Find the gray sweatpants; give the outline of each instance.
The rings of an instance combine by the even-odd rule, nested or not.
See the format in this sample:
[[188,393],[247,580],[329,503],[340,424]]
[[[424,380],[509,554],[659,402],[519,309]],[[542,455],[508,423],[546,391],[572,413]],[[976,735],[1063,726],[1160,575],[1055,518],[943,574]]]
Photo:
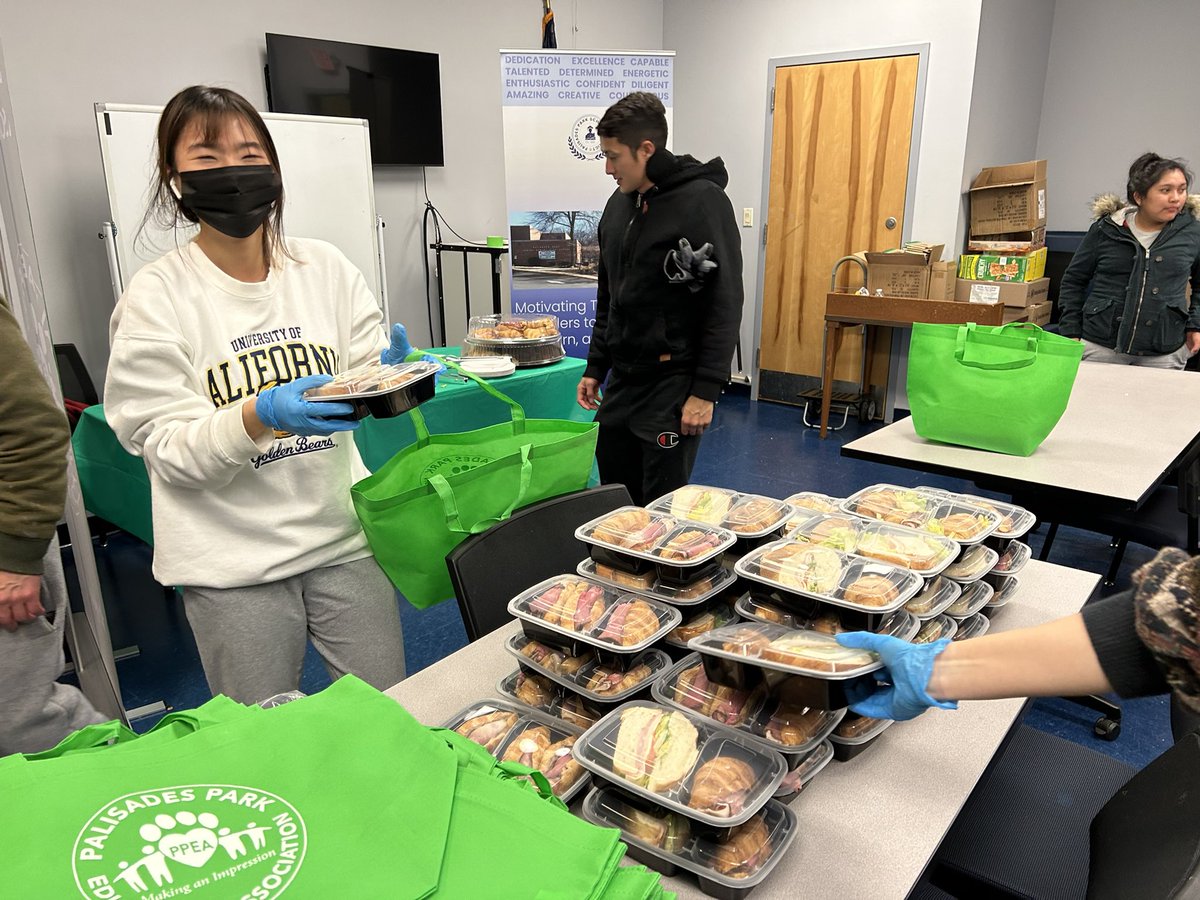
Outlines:
[[0,628],[0,756],[16,752],[30,753],[48,749],[72,732],[87,725],[105,721],[106,717],[97,712],[77,688],[56,682],[64,667],[63,632],[70,609],[58,541],[53,539],[44,560],[45,569],[41,584],[41,602],[47,613],[32,622],[20,625],[14,633]]
[[333,679],[350,672],[382,691],[405,678],[404,653],[397,594],[373,556],[352,562],[314,570],[276,582],[246,587],[225,589],[186,587],[183,591],[185,613],[194,634],[208,684],[213,694],[223,694],[243,703],[253,703],[299,687],[307,641],[310,637]]
[[1190,357],[1186,343],[1173,353],[1148,356],[1139,356],[1126,354],[1085,339],[1082,361],[1167,369],[1184,369]]

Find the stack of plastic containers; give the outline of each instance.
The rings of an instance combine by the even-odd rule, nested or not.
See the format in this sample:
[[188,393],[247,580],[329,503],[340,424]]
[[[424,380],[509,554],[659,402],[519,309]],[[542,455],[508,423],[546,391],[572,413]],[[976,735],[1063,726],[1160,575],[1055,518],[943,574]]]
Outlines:
[[434,396],[437,364],[425,361],[387,365],[376,361],[338,374],[330,382],[305,391],[305,400],[316,402],[348,402],[354,409],[348,418],[361,419],[370,416],[377,418],[390,418],[410,410]]
[[557,318],[553,316],[489,315],[470,317],[468,330],[462,346],[462,357],[488,357],[509,356],[518,368],[546,365],[562,360],[565,356]]
[[598,825],[620,828],[633,857],[670,876],[682,869],[696,874],[703,892],[721,898],[741,898],[767,877],[797,835],[796,815],[772,797],[786,774],[784,757],[744,734],[692,713],[650,701],[632,701],[611,712],[578,739],[572,751],[577,761],[590,771],[598,785],[583,802],[583,816]]

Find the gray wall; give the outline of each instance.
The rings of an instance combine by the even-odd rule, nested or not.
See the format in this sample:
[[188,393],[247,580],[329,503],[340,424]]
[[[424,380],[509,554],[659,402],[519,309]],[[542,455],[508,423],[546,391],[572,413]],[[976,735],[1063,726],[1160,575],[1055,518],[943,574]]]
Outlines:
[[[270,31],[441,53],[446,167],[428,169],[430,196],[448,221],[468,239],[506,233],[498,50],[540,47],[540,4],[533,0],[460,0],[433,4],[416,0],[269,0],[212,0],[200,8],[137,0],[103,4],[73,0],[48,5],[30,0],[6,0],[0,6],[0,33],[54,340],[77,343],[95,380],[102,383],[108,348],[108,322],[113,305],[103,245],[97,238],[98,224],[107,218],[107,204],[92,107],[98,101],[162,105],[176,90],[193,83],[217,83],[236,89],[265,110],[264,33]],[[420,223],[424,200],[419,169],[378,167],[375,171],[377,210],[384,218],[388,285],[392,317],[409,323],[416,343],[428,341],[421,260]],[[560,48],[662,49],[662,0],[577,0],[558,4],[556,19]],[[475,292],[487,306],[485,282]]]
[[856,0],[852,3],[829,3],[824,0],[757,0],[753,3],[731,3],[726,0],[663,0],[663,47],[677,50],[673,148],[700,157],[722,155],[731,173],[728,193],[737,212],[752,206],[756,212],[754,228],[743,229],[746,303],[742,329],[744,368],[749,372],[758,340],[753,327],[760,280],[761,227],[765,217],[763,173],[767,114],[768,60],[851,50],[929,43],[930,55],[914,208],[908,211],[912,238],[950,244],[959,226],[961,203],[958,175],[963,169],[981,0]]
[[[969,223],[966,191],[983,166],[1008,164],[1037,158],[1039,133],[1054,17],[1054,3],[1043,0],[983,0],[969,119],[962,185],[963,196],[961,225],[952,248],[955,255],[961,252]],[[1056,204],[1055,190],[1048,190],[1051,210]]]
[[1194,0],[1151,0],[1137,4],[1126,0],[1056,0],[1052,37],[1037,154],[1048,159],[1048,227],[1054,230],[1085,230],[1091,222],[1090,201],[1097,193],[1112,191],[1123,194],[1129,163],[1146,150],[1187,159],[1200,166],[1200,131],[1197,127],[1196,87],[1200,82],[1200,56],[1195,51],[1198,6]]

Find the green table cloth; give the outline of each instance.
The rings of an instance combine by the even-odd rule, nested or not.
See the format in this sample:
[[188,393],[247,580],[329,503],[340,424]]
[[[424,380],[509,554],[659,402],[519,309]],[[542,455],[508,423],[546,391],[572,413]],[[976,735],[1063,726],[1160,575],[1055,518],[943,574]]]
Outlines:
[[[104,417],[102,404],[85,408],[72,439],[86,509],[145,542],[152,543],[152,522],[149,479],[142,459],[128,454],[120,445]],[[575,399],[577,385],[585,367],[585,360],[570,357],[546,367],[519,369],[514,375],[492,380],[499,389],[522,404],[529,418],[558,418],[576,421],[591,421],[595,413],[581,409]],[[508,420],[509,409],[473,385],[443,377],[433,398],[420,407],[432,433],[463,432]],[[389,419],[366,418],[354,435],[365,465],[374,473],[393,455],[415,441],[415,433],[408,414]],[[439,348],[432,352],[457,354],[459,347]]]

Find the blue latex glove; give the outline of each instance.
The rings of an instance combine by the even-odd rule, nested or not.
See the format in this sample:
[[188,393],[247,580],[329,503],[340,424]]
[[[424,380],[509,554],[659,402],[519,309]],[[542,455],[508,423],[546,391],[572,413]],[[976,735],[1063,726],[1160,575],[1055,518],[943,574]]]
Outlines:
[[399,322],[392,326],[390,347],[384,349],[381,353],[380,360],[382,364],[394,365],[403,363],[413,350],[408,338],[405,326]]
[[360,425],[358,420],[329,418],[335,416],[347,416],[353,414],[354,408],[350,403],[329,401],[312,402],[303,398],[303,392],[334,380],[331,375],[316,375],[302,378],[261,391],[256,398],[256,412],[259,419],[266,425],[276,430],[303,436],[325,436],[338,432],[355,430]]
[[935,659],[951,641],[945,638],[928,644],[912,644],[894,637],[866,632],[851,632],[837,635],[836,639],[842,646],[873,651],[879,655],[885,667],[873,673],[879,685],[870,694],[850,705],[851,712],[868,717],[904,720],[914,718],[928,708],[957,709],[957,702],[937,701],[927,693]]

